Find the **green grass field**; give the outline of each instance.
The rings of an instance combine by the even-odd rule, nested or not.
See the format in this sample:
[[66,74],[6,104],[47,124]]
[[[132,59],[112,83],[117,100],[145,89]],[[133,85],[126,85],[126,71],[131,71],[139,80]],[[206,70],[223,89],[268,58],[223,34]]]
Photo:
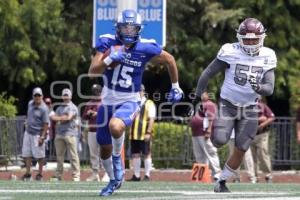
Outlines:
[[266,199],[264,200],[276,199],[280,200],[285,199],[300,199],[300,184],[227,184],[233,193],[221,194],[215,194],[213,191],[213,184],[187,183],[165,182],[142,182],[136,183],[128,182],[124,183],[121,189],[116,191],[111,197],[98,197],[98,190],[106,184],[102,183],[94,183],[80,182],[76,183],[70,182],[32,182],[10,181],[0,181],[0,200],[9,200],[16,199],[27,200],[38,199],[45,200],[49,199],[60,200],[75,200],[82,199],[86,200],[99,199],[124,199],[130,200],[135,199],[158,200],[162,199],[165,200],[170,199],[174,200],[193,199],[252,199]]

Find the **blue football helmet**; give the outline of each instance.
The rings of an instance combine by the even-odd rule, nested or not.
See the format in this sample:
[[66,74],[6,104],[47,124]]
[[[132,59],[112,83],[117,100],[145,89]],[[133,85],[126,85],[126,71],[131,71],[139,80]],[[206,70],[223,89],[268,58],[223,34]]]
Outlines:
[[116,26],[116,36],[124,45],[133,44],[139,40],[142,27],[142,23],[141,16],[134,10],[124,10],[119,15],[117,19]]

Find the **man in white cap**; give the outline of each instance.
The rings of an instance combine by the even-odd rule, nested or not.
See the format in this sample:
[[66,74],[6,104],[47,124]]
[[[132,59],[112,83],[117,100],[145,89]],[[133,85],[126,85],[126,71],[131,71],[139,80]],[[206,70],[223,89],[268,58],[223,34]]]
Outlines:
[[73,181],[80,181],[80,166],[77,148],[78,125],[76,121],[78,117],[78,110],[71,100],[72,96],[72,92],[68,88],[64,88],[62,92],[62,96],[63,102],[56,110],[55,115],[50,116],[51,119],[56,122],[56,133],[55,144],[57,160],[57,167],[56,174],[55,178],[58,180],[62,180],[63,170],[63,166],[66,150],[68,150],[70,154],[71,158],[70,162],[71,162]]
[[27,117],[26,126],[26,130],[23,138],[22,155],[25,161],[26,169],[26,173],[23,175],[22,180],[31,180],[31,173],[30,171],[32,159],[33,158],[37,159],[39,166],[38,174],[36,175],[35,179],[39,181],[43,178],[42,174],[45,156],[45,143],[44,141],[46,137],[48,128],[49,120],[48,109],[43,100],[43,94],[41,88],[38,87],[33,89],[33,98],[28,104]]

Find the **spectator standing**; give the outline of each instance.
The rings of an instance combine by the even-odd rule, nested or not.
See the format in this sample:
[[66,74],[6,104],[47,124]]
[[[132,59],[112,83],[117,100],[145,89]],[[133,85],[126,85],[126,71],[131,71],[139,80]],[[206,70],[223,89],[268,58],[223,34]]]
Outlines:
[[269,125],[275,120],[275,116],[271,109],[261,100],[260,99],[258,104],[259,112],[259,124],[257,133],[251,145],[252,154],[253,154],[255,174],[257,178],[258,176],[258,172],[260,168],[265,174],[265,181],[268,183],[272,182],[272,169],[270,156],[269,151],[269,141],[270,127]]
[[212,127],[214,118],[217,111],[217,107],[215,103],[210,100],[207,92],[205,92],[201,95],[202,105],[202,109],[199,109],[197,113],[193,117],[190,122],[190,125],[192,130],[192,134],[193,150],[195,158],[197,163],[209,164],[212,170],[214,180],[218,180],[221,171],[219,159],[217,152],[217,148],[213,146],[213,145],[210,139],[213,130]]
[[35,178],[35,179],[39,181],[43,178],[42,174],[45,157],[45,141],[47,134],[48,127],[49,121],[48,109],[43,100],[43,94],[41,88],[38,87],[33,89],[33,99],[28,104],[26,128],[23,139],[22,154],[23,158],[25,159],[26,171],[22,178],[24,180],[31,180],[31,168],[32,158],[37,159],[39,166],[38,173]]
[[[51,156],[51,155],[55,155],[54,138],[55,140],[55,122],[52,120],[50,120],[49,127],[47,134],[46,145],[46,156],[47,160],[49,160]],[[48,97],[44,99],[44,101],[48,108],[49,117],[55,114],[54,110],[53,109],[52,102],[51,98]]]
[[152,166],[151,147],[152,141],[153,127],[156,115],[156,108],[154,102],[151,100],[146,98],[145,93],[145,89],[144,85],[141,85],[141,93],[140,91],[141,99],[141,111],[137,114],[131,127],[131,132],[129,137],[131,144],[132,165],[133,165],[134,174],[130,180],[131,181],[140,181],[141,179],[140,173],[141,165],[141,153],[144,158],[144,164],[145,172],[144,181],[150,181],[150,175]]
[[88,132],[87,137],[87,141],[89,148],[90,157],[90,161],[92,172],[92,174],[85,180],[88,181],[100,181],[99,175],[100,155],[100,146],[97,141],[96,137],[96,133],[97,129],[96,124],[97,112],[101,102],[100,93],[101,95],[102,88],[100,85],[96,84],[95,83],[92,87],[92,94],[93,96],[91,100],[86,104],[82,117],[82,119],[88,123],[87,126]]
[[63,166],[66,150],[68,150],[70,154],[71,158],[70,162],[71,162],[73,181],[80,181],[80,166],[78,154],[77,149],[78,125],[76,121],[78,117],[78,110],[71,100],[72,98],[72,94],[70,89],[65,88],[67,89],[63,89],[62,94],[63,103],[56,110],[55,114],[50,117],[52,120],[56,122],[56,128],[55,145],[57,160],[57,165],[56,176],[57,180],[62,180],[63,170]]

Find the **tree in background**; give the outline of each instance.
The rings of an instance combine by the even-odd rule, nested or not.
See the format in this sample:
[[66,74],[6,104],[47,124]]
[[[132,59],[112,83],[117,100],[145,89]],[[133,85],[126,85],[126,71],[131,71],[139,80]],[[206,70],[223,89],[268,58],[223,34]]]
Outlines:
[[[288,0],[290,1],[259,1],[255,0],[245,1],[238,1],[230,0],[220,1],[198,0],[173,0],[168,2],[168,44],[167,48],[172,49],[180,69],[181,81],[191,89],[191,83],[195,86],[199,75],[216,53],[223,43],[237,41],[234,30],[245,17],[253,17],[257,18],[263,22],[264,26],[268,29],[267,33],[268,37],[265,40],[265,45],[275,50],[278,58],[278,66],[275,71],[276,75],[276,82],[274,95],[269,100],[274,105],[279,102],[287,104],[274,109],[278,114],[287,115],[290,108],[288,104],[289,103],[293,112],[299,100],[299,88],[300,84],[299,80],[300,70],[300,40],[299,36],[300,32],[300,18],[297,13],[300,8],[300,1]],[[210,83],[210,91],[218,92],[219,82],[221,77],[219,77]],[[176,13],[171,11],[176,9]]]
[[91,20],[92,12],[91,14],[92,5],[87,6],[81,1],[66,1],[65,3],[60,0],[43,1],[39,0],[25,0],[23,1],[12,0],[8,1],[0,1],[0,78],[4,84],[0,85],[0,91],[4,90],[17,96],[20,100],[19,108],[24,108],[24,104],[31,98],[31,87],[34,85],[41,85],[47,92],[52,81],[57,80],[70,80],[75,79],[79,74],[87,71],[87,64],[90,56]]
[[[262,21],[268,30],[265,44],[276,51],[278,58],[278,66],[276,70],[276,83],[274,95],[268,99],[277,115],[287,115],[289,109],[293,110],[299,101],[300,49],[300,17],[297,13],[300,8],[300,1],[292,0],[281,1],[261,0],[238,1],[230,0],[168,0],[167,5],[167,50],[173,54],[178,64],[181,85],[186,94],[191,92],[196,85],[199,76],[216,54],[223,43],[237,41],[234,30],[245,17],[255,17]],[[79,74],[87,72],[90,61],[92,37],[92,1],[73,0],[54,0],[48,1],[44,0],[0,1],[0,78],[3,82],[0,86],[0,91],[6,91],[10,94],[18,95],[19,103],[18,108],[22,109],[30,97],[33,85],[41,85],[45,92],[53,80],[71,80],[76,87],[76,79]],[[152,92],[157,91],[163,93],[168,91],[169,85],[166,70],[158,66],[149,65],[147,69],[144,78],[145,87]],[[222,74],[215,79],[209,82],[209,90],[215,93],[219,91]],[[166,82],[158,85],[153,80],[158,78]],[[287,104],[277,109],[275,105],[282,102]],[[81,101],[75,97],[75,102]]]

